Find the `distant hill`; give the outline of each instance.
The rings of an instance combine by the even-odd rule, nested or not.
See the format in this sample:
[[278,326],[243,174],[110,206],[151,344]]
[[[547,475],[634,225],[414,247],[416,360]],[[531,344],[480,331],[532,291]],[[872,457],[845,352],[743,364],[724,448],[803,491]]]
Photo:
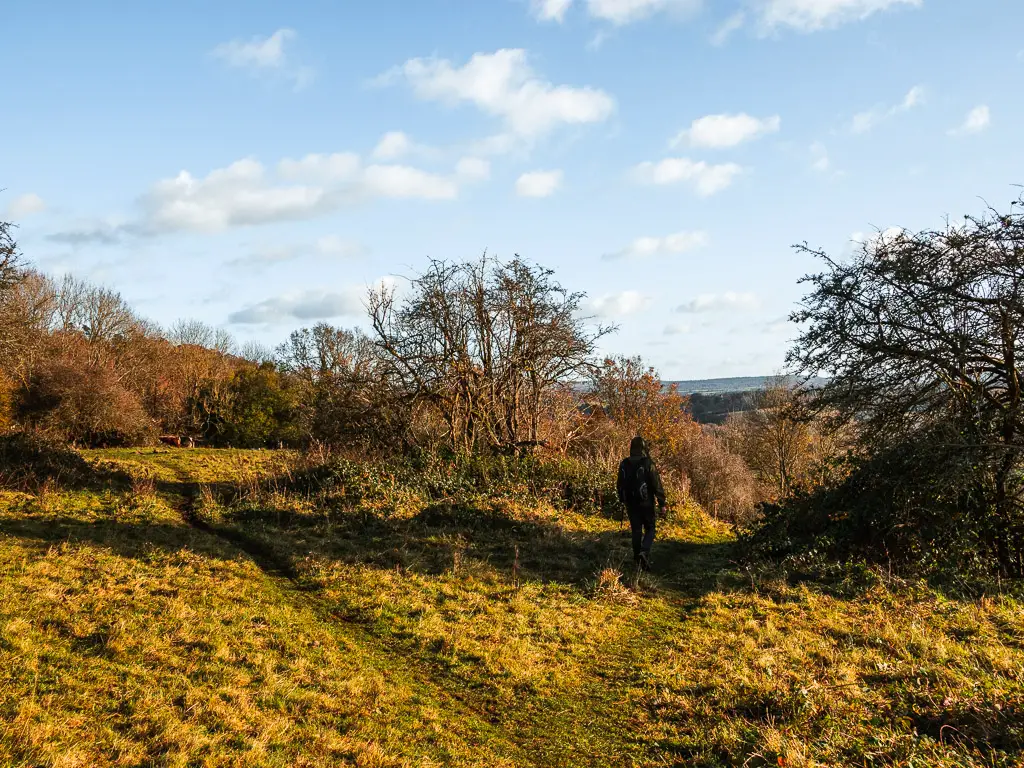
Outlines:
[[[763,376],[739,377],[694,380],[668,381],[662,383],[666,387],[676,384],[679,393],[689,397],[689,410],[695,420],[705,424],[723,424],[730,413],[749,410],[755,407],[756,400],[754,393],[763,387],[770,377]],[[819,378],[811,380],[811,386],[820,386],[827,380]]]
[[[668,381],[663,382],[666,386],[676,384],[680,394],[714,394],[730,392],[744,392],[756,390],[762,388],[770,376],[755,376],[751,377],[740,377],[718,378],[698,380],[690,380]],[[818,386],[824,383],[825,379],[813,379],[811,385]]]
[[760,389],[769,377],[765,376],[754,376],[752,377],[735,377],[691,380],[665,381],[666,386],[675,384],[681,394],[709,394],[731,392],[742,392]]

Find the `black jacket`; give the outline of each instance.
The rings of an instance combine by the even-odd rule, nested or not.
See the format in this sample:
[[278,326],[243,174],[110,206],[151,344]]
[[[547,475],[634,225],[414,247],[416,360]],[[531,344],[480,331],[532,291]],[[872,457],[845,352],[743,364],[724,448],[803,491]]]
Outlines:
[[634,474],[640,462],[647,462],[648,485],[651,492],[649,503],[642,506],[653,509],[656,500],[659,507],[664,508],[666,504],[664,488],[657,470],[653,462],[649,457],[646,445],[641,438],[634,438],[630,446],[630,456],[622,460],[619,466],[617,482],[617,490],[619,501],[626,505],[626,479]]

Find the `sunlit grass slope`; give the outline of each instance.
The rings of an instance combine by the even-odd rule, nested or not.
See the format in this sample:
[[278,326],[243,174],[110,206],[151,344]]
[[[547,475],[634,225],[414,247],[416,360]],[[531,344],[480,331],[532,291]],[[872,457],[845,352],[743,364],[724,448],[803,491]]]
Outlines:
[[735,565],[728,530],[694,510],[683,510],[659,532],[654,575],[638,579],[629,564],[628,535],[619,521],[507,498],[423,498],[413,490],[369,498],[289,492],[290,455],[275,451],[144,450],[88,452],[89,459],[130,475],[104,489],[0,495],[0,765],[52,766],[347,765],[369,766],[912,765],[929,766],[1018,765],[1024,738],[1024,607],[1008,596],[956,600],[919,585],[900,584],[865,573],[801,582]]

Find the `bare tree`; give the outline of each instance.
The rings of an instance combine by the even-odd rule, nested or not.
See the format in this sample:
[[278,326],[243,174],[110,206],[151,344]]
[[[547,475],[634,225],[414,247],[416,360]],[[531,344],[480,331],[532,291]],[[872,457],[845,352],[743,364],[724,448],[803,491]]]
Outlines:
[[0,222],[0,294],[7,293],[17,282],[20,275],[20,252],[13,235],[14,225],[8,222]]
[[9,305],[10,297],[22,276],[19,250],[13,235],[14,225],[6,222],[0,222],[0,362],[9,365],[14,355],[16,327]]
[[357,329],[353,330],[337,328],[326,323],[319,323],[311,328],[304,328],[294,331],[286,342],[277,348],[277,356],[282,368],[311,383],[326,377],[353,374],[366,374],[379,357],[371,339]]
[[377,344],[387,359],[391,374],[412,400],[432,404],[446,421],[450,443],[455,449],[472,452],[484,447],[503,452],[515,452],[539,442],[541,405],[546,394],[559,383],[583,379],[592,369],[597,340],[614,329],[605,325],[592,328],[580,315],[583,294],[569,292],[553,279],[553,271],[525,263],[519,256],[507,264],[484,257],[477,261],[455,263],[433,260],[425,272],[411,281],[411,291],[405,300],[398,304],[394,292],[384,289],[370,293],[369,310]]
[[226,355],[234,352],[236,344],[231,334],[224,329],[212,326],[202,321],[194,319],[182,319],[175,322],[166,333],[166,338],[175,345],[189,345],[201,347],[219,352]]
[[274,350],[267,345],[255,340],[251,340],[244,343],[239,352],[239,356],[243,359],[258,366],[268,362],[275,362],[276,358]]
[[19,280],[0,295],[0,363],[14,381],[23,381],[27,372],[43,351],[48,334],[52,327],[55,302],[54,284],[49,279],[28,269],[21,275]]
[[724,432],[731,447],[745,459],[760,481],[765,498],[781,499],[789,496],[794,488],[808,481],[816,455],[814,426],[799,413],[794,382],[782,377],[772,377],[755,396],[753,409],[729,414]]
[[127,336],[139,330],[139,320],[131,308],[118,292],[103,287],[93,286],[85,295],[80,311],[82,318],[82,330],[87,340],[92,343],[113,341]]
[[413,414],[401,391],[396,390],[378,349],[371,339],[361,331],[337,328],[326,323],[320,323],[310,328],[297,329],[277,350],[277,360],[283,372],[291,376],[299,394],[299,411],[306,438],[333,444],[352,443],[382,445],[393,445],[407,440]]

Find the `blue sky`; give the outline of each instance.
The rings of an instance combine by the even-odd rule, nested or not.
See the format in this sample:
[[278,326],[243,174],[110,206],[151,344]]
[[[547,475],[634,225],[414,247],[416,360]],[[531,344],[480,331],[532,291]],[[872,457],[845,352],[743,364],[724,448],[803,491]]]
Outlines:
[[360,301],[368,285],[414,273],[431,257],[522,256],[554,269],[564,286],[588,293],[588,311],[621,326],[604,351],[642,355],[670,379],[765,374],[780,368],[793,330],[783,320],[802,294],[796,280],[816,265],[789,247],[804,240],[840,255],[875,229],[931,227],[982,207],[983,199],[1005,208],[1024,181],[1024,3],[1004,0],[383,0],[372,3],[234,0],[155,3],[37,1],[6,8],[0,61],[6,98],[0,157],[0,215],[16,222],[24,255],[44,271],[79,275],[115,287],[144,315],[164,325],[188,316],[226,327],[239,339],[277,343],[295,328],[323,319],[342,326],[363,324]]

